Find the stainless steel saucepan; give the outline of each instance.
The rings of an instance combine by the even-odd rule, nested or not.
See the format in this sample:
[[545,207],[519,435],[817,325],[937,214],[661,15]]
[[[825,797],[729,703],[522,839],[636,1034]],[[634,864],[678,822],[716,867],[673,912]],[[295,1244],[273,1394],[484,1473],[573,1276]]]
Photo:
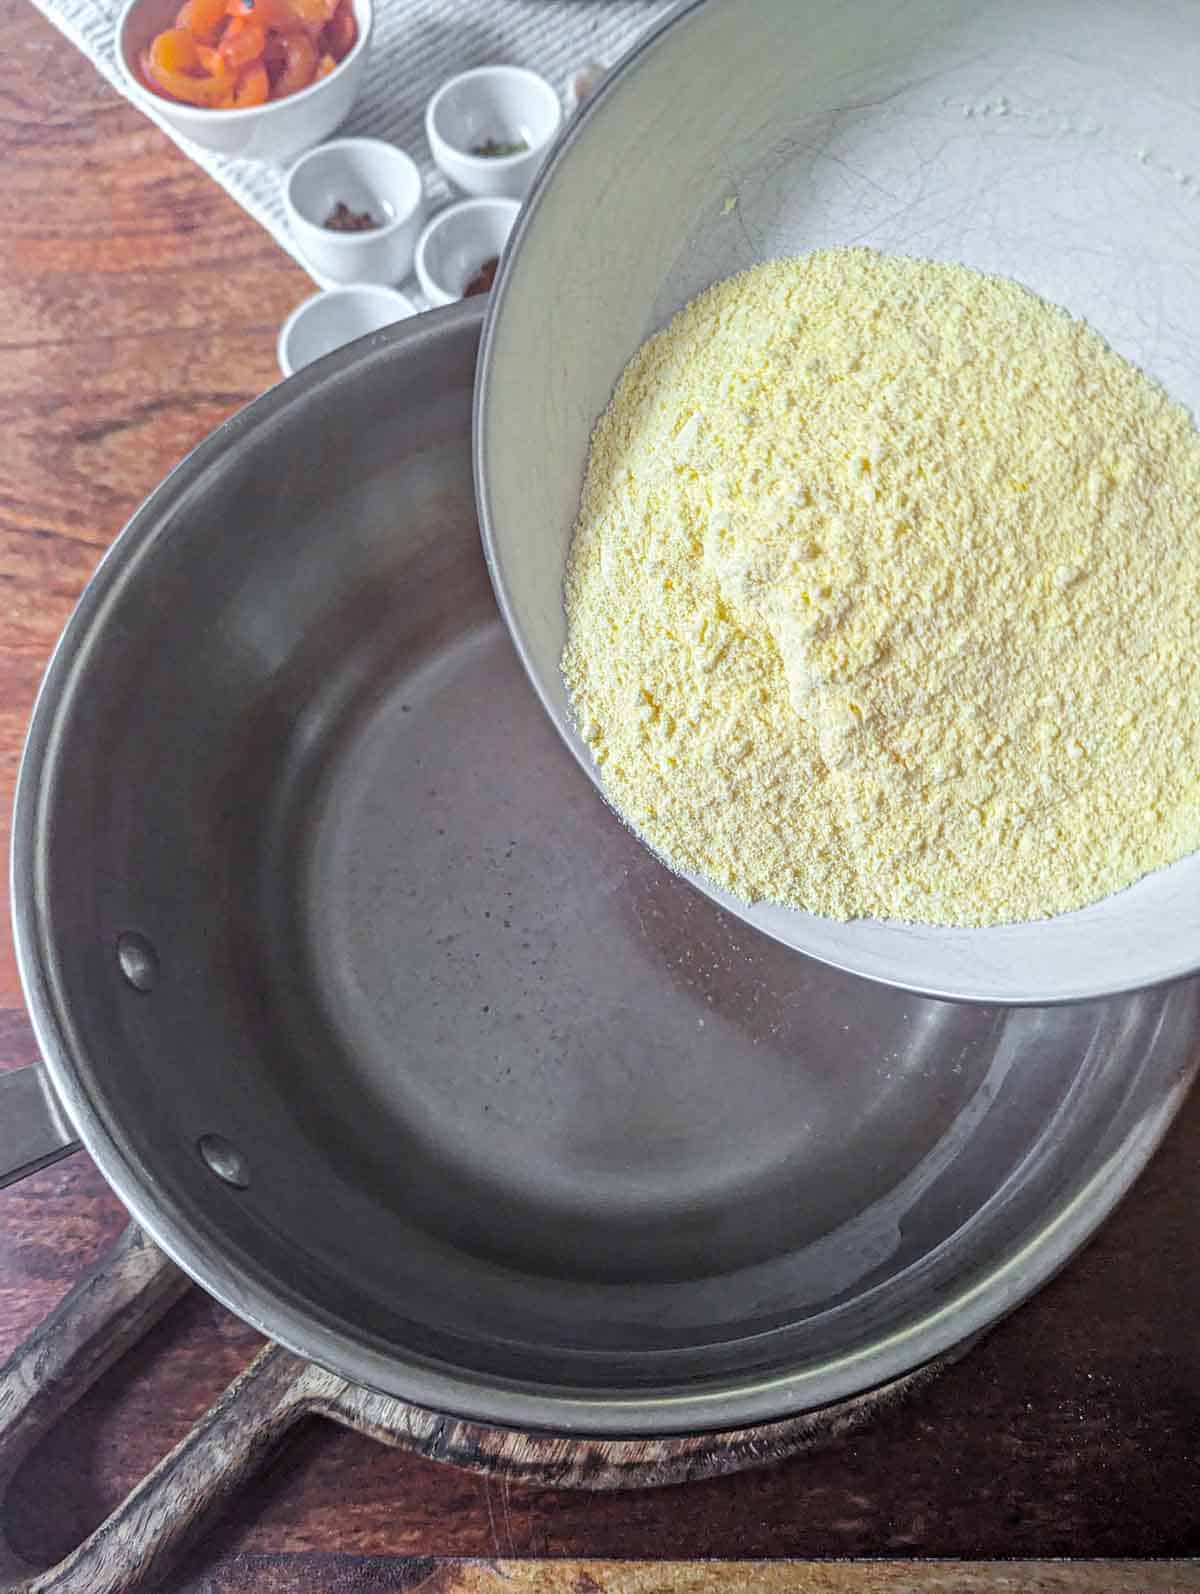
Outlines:
[[[140,511],[97,571],[49,667],[22,767],[15,825],[14,892],[20,966],[45,1065],[0,1081],[0,1161],[10,1176],[44,1162],[78,1135],[148,1234],[210,1292],[282,1345],[352,1383],[445,1414],[594,1439],[728,1429],[842,1401],[923,1366],[1011,1308],[1053,1272],[1100,1222],[1148,1158],[1186,1088],[1198,1009],[1195,985],[1055,1009],[996,1009],[919,999],[828,969],[748,927],[659,865],[607,809],[541,712],[498,615],[475,529],[469,419],[480,313],[462,306],[395,327],[276,388],[202,444]],[[340,1410],[324,1384],[280,1395],[278,1367],[261,1391],[274,1424],[298,1402]],[[33,1357],[8,1410],[12,1445],[48,1363]],[[141,1312],[146,1258],[135,1246],[126,1311]],[[140,1509],[137,1532],[159,1531],[162,1520]]]

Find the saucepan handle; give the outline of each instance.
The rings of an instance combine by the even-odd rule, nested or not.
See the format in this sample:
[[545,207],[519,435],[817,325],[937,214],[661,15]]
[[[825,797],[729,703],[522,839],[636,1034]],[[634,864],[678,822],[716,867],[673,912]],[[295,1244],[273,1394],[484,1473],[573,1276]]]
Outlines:
[[287,1429],[312,1406],[317,1384],[325,1395],[330,1377],[273,1345],[268,1346],[186,1436],[88,1538],[54,1567],[34,1570],[16,1556],[2,1534],[10,1480],[36,1443],[104,1372],[187,1290],[190,1280],[132,1223],[111,1252],[99,1261],[0,1371],[0,1590],[5,1594],[126,1594],[159,1586],[209,1518],[262,1462]]
[[77,1149],[80,1143],[59,1104],[42,1065],[35,1064],[0,1074],[0,1189]]

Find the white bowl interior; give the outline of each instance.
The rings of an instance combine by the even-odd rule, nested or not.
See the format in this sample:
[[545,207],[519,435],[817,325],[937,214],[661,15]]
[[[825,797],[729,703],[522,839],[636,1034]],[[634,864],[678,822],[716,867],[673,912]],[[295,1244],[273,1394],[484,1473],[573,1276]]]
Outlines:
[[486,199],[466,202],[443,212],[431,223],[425,236],[422,259],[426,273],[451,296],[460,297],[472,277],[485,262],[500,255],[505,247],[519,208],[515,201]]
[[[420,175],[412,161],[398,149],[376,141],[345,140],[321,146],[300,158],[287,180],[288,198],[300,217],[314,227],[321,227],[340,200],[355,212],[369,212],[382,226],[411,217],[421,201]],[[377,238],[376,232],[340,235],[344,238]]]
[[[1131,9],[1120,0],[1017,0],[1006,6],[950,0],[852,0],[835,8],[815,0],[736,0],[699,6],[649,43],[591,102],[535,188],[494,299],[478,382],[477,465],[484,535],[501,604],[545,706],[593,780],[597,773],[573,726],[558,663],[566,634],[561,587],[591,432],[629,358],[652,331],[708,284],[766,258],[847,243],[961,262],[1012,277],[1082,316],[1195,412],[1200,408],[1200,120],[1193,23],[1165,0]],[[926,928],[873,920],[844,924],[773,906],[748,907],[695,882],[755,926],[803,952],[873,978],[940,995],[1001,1002],[1053,1002],[1127,989],[1192,972],[1200,962],[1200,855],[1194,855],[1089,908],[1048,921],[975,930]]]
[[415,307],[403,296],[386,289],[363,285],[316,295],[298,308],[281,334],[281,361],[294,372],[358,338],[380,330],[415,313]]
[[524,142],[532,152],[552,138],[560,120],[560,106],[551,86],[536,76],[518,68],[482,68],[450,82],[435,100],[431,115],[436,134],[455,150],[466,155],[489,139],[501,143]]

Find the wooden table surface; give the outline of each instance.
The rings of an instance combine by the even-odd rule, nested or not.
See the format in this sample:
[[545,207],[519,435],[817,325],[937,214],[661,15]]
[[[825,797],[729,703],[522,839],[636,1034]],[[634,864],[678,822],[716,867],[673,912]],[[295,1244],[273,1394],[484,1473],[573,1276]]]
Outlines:
[[[1200,1588],[1196,1565],[871,1568],[797,1567],[798,1558],[1185,1558],[1200,1555],[1200,1303],[1195,1226],[1200,1208],[1200,1097],[1193,1096],[1149,1172],[1095,1244],[1056,1281],[917,1402],[823,1453],[762,1473],[624,1497],[522,1491],[396,1453],[325,1424],[311,1424],[206,1541],[176,1585],[186,1591],[332,1591],[415,1587],[625,1589],[724,1587],[896,1590]],[[116,94],[23,0],[0,0],[7,69],[0,78],[0,149],[6,198],[0,232],[0,683],[0,811],[7,826],[17,762],[36,687],[54,641],[98,557],[142,498],[189,446],[275,380],[274,341],[280,321],[311,285],[261,229]],[[257,1336],[194,1291],[34,1454],[11,1492],[8,1532],[32,1561],[56,1558],[102,1517],[250,1358]],[[0,1357],[12,1348],[121,1229],[124,1214],[83,1153],[0,1195]],[[15,1067],[34,1055],[4,918],[0,931],[0,1067]],[[791,1566],[720,1569],[578,1565],[579,1561],[712,1559],[792,1561]],[[465,1562],[554,1560],[552,1568]]]

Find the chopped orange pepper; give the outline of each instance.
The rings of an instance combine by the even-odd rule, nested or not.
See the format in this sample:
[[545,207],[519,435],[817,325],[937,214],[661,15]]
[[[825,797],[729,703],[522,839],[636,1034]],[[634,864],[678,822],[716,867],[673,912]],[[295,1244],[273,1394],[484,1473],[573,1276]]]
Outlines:
[[296,93],[317,79],[327,77],[355,44],[358,34],[351,0],[185,0],[176,17],[176,25],[157,35],[139,63],[147,86],[184,103],[216,109],[255,106]]
[[207,108],[216,108],[231,89],[231,76],[206,75],[196,76],[164,67],[156,62],[152,52],[143,56],[143,69],[150,83],[157,89],[180,102]]
[[280,34],[270,30],[267,37],[267,42],[262,59],[271,84],[273,97],[275,84],[284,71],[286,64],[286,57]]
[[188,0],[190,15],[188,26],[196,42],[211,45],[216,43],[225,19],[225,0]]
[[267,30],[277,30],[296,26],[296,20],[286,0],[226,0],[226,11],[231,18],[257,22]]
[[173,73],[196,72],[200,66],[196,44],[190,32],[180,28],[175,28],[160,32],[151,43],[150,54],[151,64],[158,70]]
[[264,65],[260,61],[254,63],[244,71],[239,81],[235,99],[239,107],[257,105],[267,102],[270,95],[271,85]]
[[314,39],[331,19],[337,0],[285,0],[293,15],[293,27],[299,26],[306,30]]
[[341,0],[332,18],[326,25],[322,32],[321,43],[326,52],[332,56],[336,62],[344,58],[354,46],[357,38],[357,28],[352,9],[346,0]]
[[257,22],[235,18],[230,22],[218,48],[223,59],[230,68],[238,70],[260,59],[266,44],[266,30]]
[[312,40],[307,32],[301,29],[294,29],[278,35],[282,41],[285,60],[284,69],[273,85],[273,99],[279,99],[295,93],[309,85],[313,80],[317,62],[316,51]]
[[235,90],[227,100],[223,101],[220,108],[245,108],[265,103],[270,96],[270,83],[266,70],[261,61],[255,61],[246,66],[240,73]]

